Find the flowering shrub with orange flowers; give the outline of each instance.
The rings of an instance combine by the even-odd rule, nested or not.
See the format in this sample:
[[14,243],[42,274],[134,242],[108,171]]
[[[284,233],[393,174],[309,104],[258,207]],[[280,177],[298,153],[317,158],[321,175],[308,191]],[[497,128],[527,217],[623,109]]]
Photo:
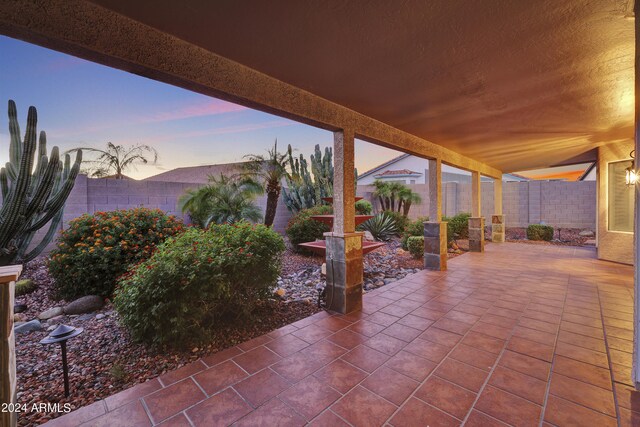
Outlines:
[[85,214],[71,221],[68,227],[58,238],[57,248],[51,252],[48,267],[54,279],[58,295],[67,300],[86,295],[98,295],[111,298],[118,277],[124,274],[129,267],[147,259],[164,240],[183,231],[184,227],[181,220],[158,209],[137,208],[135,209]]
[[123,324],[127,326],[134,339],[157,346],[180,347],[205,341],[213,329],[221,323],[236,321],[250,316],[258,302],[269,297],[279,275],[282,255],[285,249],[283,238],[269,227],[240,222],[233,224],[214,225],[206,230],[191,228],[180,235],[169,239],[147,260],[138,265],[119,280],[114,303]]

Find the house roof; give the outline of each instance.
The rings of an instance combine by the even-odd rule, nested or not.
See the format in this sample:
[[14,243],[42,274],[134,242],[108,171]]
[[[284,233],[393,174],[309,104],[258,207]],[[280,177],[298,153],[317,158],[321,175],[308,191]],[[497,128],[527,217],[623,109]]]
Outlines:
[[398,176],[417,176],[421,175],[421,173],[413,171],[407,169],[404,169],[400,170],[388,170],[380,174],[374,176],[377,177]]
[[366,177],[375,173],[395,163],[400,160],[401,160],[410,156],[412,154],[409,154],[405,153],[375,167],[363,173],[358,175],[358,179],[360,179]]
[[593,162],[577,179],[577,181],[583,181],[596,166],[596,162]]

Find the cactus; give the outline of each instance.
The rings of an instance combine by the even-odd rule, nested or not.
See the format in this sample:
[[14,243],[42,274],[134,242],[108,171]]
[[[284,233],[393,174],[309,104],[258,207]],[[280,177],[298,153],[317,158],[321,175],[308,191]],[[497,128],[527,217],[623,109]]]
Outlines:
[[[306,160],[302,154],[297,158],[293,158],[291,145],[289,145],[287,153],[288,157],[289,176],[287,178],[287,188],[283,188],[282,193],[285,204],[291,212],[296,213],[303,209],[309,208],[323,204],[322,198],[332,196],[333,192],[333,185],[334,169],[332,159],[332,148],[326,147],[323,154],[320,149],[320,145],[316,145],[314,154],[310,156],[311,168],[311,172]],[[357,188],[357,170],[355,170],[356,186]]]
[[[69,154],[65,156],[64,165],[60,158],[58,147],[53,147],[50,157],[47,157],[46,142],[46,135],[44,131],[40,132],[39,145],[36,140],[37,112],[35,107],[29,107],[26,131],[23,142],[21,139],[15,102],[10,99],[9,106],[10,155],[5,167],[0,169],[0,187],[2,198],[2,204],[0,208],[0,266],[27,262],[39,255],[53,238],[62,220],[64,204],[73,187],[80,168],[82,153],[78,151],[72,167]],[[46,234],[40,242],[29,250],[35,233],[49,223]]]

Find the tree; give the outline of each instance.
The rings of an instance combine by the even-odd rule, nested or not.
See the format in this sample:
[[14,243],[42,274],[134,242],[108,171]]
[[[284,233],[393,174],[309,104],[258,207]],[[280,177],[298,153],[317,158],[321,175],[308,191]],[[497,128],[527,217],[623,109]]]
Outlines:
[[401,212],[403,216],[407,217],[412,204],[416,204],[421,202],[420,196],[404,184],[397,182],[387,182],[379,180],[375,180],[373,184],[375,188],[373,196],[378,197],[382,210]]
[[81,150],[88,152],[97,154],[97,158],[82,161],[90,166],[88,175],[99,178],[113,175],[117,179],[125,179],[124,172],[132,167],[135,171],[135,165],[141,164],[156,163],[158,158],[158,153],[154,148],[147,145],[141,144],[127,146],[121,145],[116,145],[108,141],[106,150],[88,147],[84,147],[68,150],[71,152]]
[[188,213],[193,221],[198,225],[204,228],[208,227],[211,223],[233,223],[243,219],[257,222],[262,220],[262,215],[259,207],[255,203],[255,198],[263,192],[262,185],[254,180],[241,176],[229,177],[222,174],[218,177],[211,176],[208,184],[197,189],[187,191],[179,200],[179,206],[183,213]]
[[419,194],[414,192],[409,188],[405,187],[398,192],[399,201],[398,208],[398,213],[402,209],[403,216],[408,217],[409,211],[412,204],[419,204],[422,200]]
[[265,212],[264,223],[267,227],[273,224],[277,208],[278,202],[282,189],[282,180],[289,177],[287,169],[287,154],[277,152],[277,138],[272,149],[267,150],[267,156],[251,154],[244,157],[250,160],[245,165],[243,175],[261,182],[267,195],[267,200]]

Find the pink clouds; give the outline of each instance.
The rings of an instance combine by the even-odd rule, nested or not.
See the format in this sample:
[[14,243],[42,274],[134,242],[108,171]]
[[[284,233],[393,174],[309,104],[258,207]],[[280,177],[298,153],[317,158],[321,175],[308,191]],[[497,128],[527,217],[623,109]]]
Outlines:
[[195,117],[208,116],[243,111],[248,109],[242,106],[223,101],[221,100],[214,99],[192,105],[187,105],[172,111],[158,112],[149,116],[140,118],[137,123],[148,123],[178,120]]
[[282,119],[283,120],[275,120],[257,123],[252,123],[208,129],[170,134],[164,134],[158,137],[149,137],[147,142],[153,141],[155,143],[165,141],[170,141],[182,139],[216,135],[240,133],[272,128],[289,126],[295,123],[291,121]]

